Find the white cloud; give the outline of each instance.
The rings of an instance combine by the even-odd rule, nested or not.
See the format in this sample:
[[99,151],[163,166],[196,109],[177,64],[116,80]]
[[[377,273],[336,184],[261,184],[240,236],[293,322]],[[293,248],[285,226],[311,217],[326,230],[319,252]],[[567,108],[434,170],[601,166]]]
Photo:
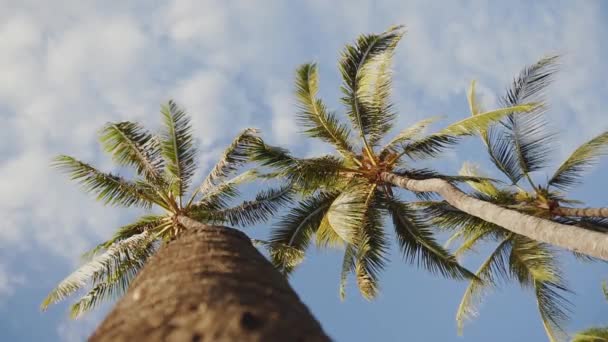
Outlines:
[[[410,28],[395,58],[396,101],[401,112],[396,129],[430,115],[449,114],[452,121],[467,115],[465,90],[471,79],[477,79],[479,92],[485,106],[493,107],[504,88],[523,66],[548,53],[564,53],[562,70],[549,93],[553,121],[562,132],[561,155],[608,126],[605,116],[608,68],[605,64],[607,49],[599,45],[608,31],[596,3],[558,2],[550,9],[523,1],[500,5],[483,1],[429,3],[425,1],[316,1],[263,5],[248,1],[168,1],[157,7],[148,4],[69,1],[1,1],[3,10],[0,14],[0,163],[0,212],[4,223],[0,230],[0,249],[5,253],[24,253],[35,247],[73,263],[86,246],[104,237],[133,213],[101,206],[48,166],[51,158],[58,153],[74,155],[110,171],[113,165],[97,148],[95,132],[108,120],[137,120],[154,129],[159,126],[158,104],[172,97],[192,115],[196,137],[201,142],[202,168],[209,167],[236,133],[247,126],[262,128],[267,139],[297,149],[299,154],[311,155],[330,151],[326,144],[309,142],[300,135],[294,118],[293,71],[298,64],[312,60],[320,62],[321,95],[338,111],[339,84],[336,60],[344,43],[352,42],[359,33],[383,30],[391,24],[404,23]],[[0,292],[9,295],[14,283],[6,280],[0,267]],[[445,159],[459,166],[457,154],[448,154]]]
[[[12,295],[15,291],[15,287],[19,286],[19,285],[23,284],[24,280],[23,276],[19,274],[15,274],[10,271],[6,266],[0,263],[0,298],[1,299],[5,298],[3,297]],[[1,306],[2,301],[0,300],[0,304]]]

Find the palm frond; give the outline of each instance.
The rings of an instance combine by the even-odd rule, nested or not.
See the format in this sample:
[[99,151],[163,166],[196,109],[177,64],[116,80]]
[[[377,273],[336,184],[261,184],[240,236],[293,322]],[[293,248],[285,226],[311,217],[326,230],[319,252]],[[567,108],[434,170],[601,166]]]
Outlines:
[[477,115],[461,120],[446,127],[438,132],[413,141],[404,147],[402,153],[413,159],[421,159],[436,156],[446,148],[457,143],[460,137],[478,134],[487,129],[489,125],[497,122],[511,114],[516,113],[526,113],[534,110],[538,106],[535,104],[522,104],[524,105],[513,106],[477,114]]
[[570,302],[562,294],[569,292],[564,286],[559,266],[552,251],[546,245],[522,236],[514,236],[509,262],[511,275],[524,287],[533,287],[536,295],[539,312],[549,339],[553,342],[561,339],[565,334],[563,326],[568,319]]
[[347,244],[344,253],[342,265],[341,270],[339,290],[339,293],[341,300],[344,300],[346,296],[346,287],[347,283],[348,275],[355,272],[355,264],[356,250],[353,245]]
[[[513,153],[516,157],[520,171],[520,178],[515,178],[518,182],[522,175],[528,177],[530,173],[540,170],[545,167],[550,159],[552,150],[554,134],[547,130],[548,124],[541,112],[536,111],[527,115],[512,115],[507,118],[504,123],[505,134],[499,139],[503,139],[510,144]],[[507,162],[511,158],[508,153],[509,149],[502,149],[503,153],[507,153],[507,155],[501,158]],[[496,152],[495,156],[500,156]]]
[[330,248],[335,248],[343,246],[345,242],[329,223],[329,219],[326,215],[321,222],[316,232],[316,245],[321,248],[332,247]]
[[296,92],[298,103],[298,118],[301,125],[307,130],[303,131],[311,137],[316,137],[335,146],[344,158],[352,158],[354,154],[353,149],[349,142],[350,131],[347,126],[339,121],[335,114],[328,111],[325,105],[321,100],[317,98],[318,86],[318,74],[316,64],[304,64],[297,69],[296,86]]
[[260,240],[252,240],[253,245],[262,245],[269,251],[270,258],[274,265],[281,273],[287,277],[303,260],[305,256],[305,252],[295,247],[286,244]]
[[386,207],[392,218],[399,246],[407,262],[414,263],[423,267],[433,274],[440,274],[445,277],[457,279],[476,278],[472,273],[460,265],[454,256],[452,255],[437,242],[433,236],[431,229],[426,225],[415,210],[405,202],[402,202],[392,196],[388,196],[385,200]]
[[525,104],[510,106],[478,114],[474,116],[458,121],[439,131],[437,134],[444,135],[460,136],[469,135],[474,135],[485,129],[490,125],[499,121],[510,114],[517,113],[527,113],[532,111],[538,107],[538,105],[533,103],[531,104]]
[[507,105],[513,106],[521,104],[525,102],[535,101],[544,96],[545,89],[550,85],[557,70],[557,66],[560,56],[549,56],[541,59],[536,63],[523,69],[518,76],[513,82],[510,88],[507,89],[507,93],[503,101]]
[[396,152],[399,145],[407,141],[412,140],[418,137],[428,126],[442,118],[438,116],[421,120],[406,128],[400,132],[390,141],[386,144],[382,150],[382,154],[391,151]]
[[191,178],[195,171],[196,165],[195,157],[196,153],[193,143],[190,120],[185,111],[178,107],[175,102],[169,100],[168,104],[161,107],[161,113],[164,126],[161,135],[161,153],[165,161],[166,169],[172,180],[172,190],[174,195],[181,198],[186,192],[189,186]]
[[515,184],[524,176],[545,166],[550,154],[554,135],[547,130],[547,124],[543,115],[546,108],[543,104],[544,91],[551,82],[556,71],[557,56],[544,58],[535,64],[524,69],[513,82],[506,95],[500,102],[505,106],[514,106],[529,102],[535,102],[540,104],[532,112],[525,115],[515,114],[510,115],[499,125],[490,127],[483,136],[491,160],[497,167],[504,174]]
[[[277,211],[282,206],[291,202],[293,191],[291,185],[285,185],[278,188],[265,190],[258,193],[253,201],[246,201],[237,206],[225,209],[210,212],[208,217],[203,216],[198,219],[202,220],[208,220],[214,222],[227,223],[234,226],[244,226],[253,225],[265,221]],[[197,211],[192,214],[196,217]]]
[[[478,115],[478,114],[483,112],[479,99],[477,97],[476,90],[475,92],[476,86],[476,82],[477,81],[473,80],[470,85],[467,91],[467,100],[469,105],[469,109],[472,116]],[[482,136],[485,131],[485,129],[481,129]]]
[[572,341],[573,342],[604,342],[608,341],[608,327],[592,327],[576,333]]
[[474,275],[483,281],[471,281],[468,286],[459,305],[456,316],[458,332],[461,336],[465,321],[475,318],[478,314],[477,308],[483,299],[483,295],[492,287],[497,286],[499,281],[508,279],[509,275],[508,266],[508,259],[511,247],[511,240],[507,237],[500,242],[495,249],[476,271]]
[[372,134],[369,135],[369,141],[372,146],[376,145],[392,127],[392,122],[396,116],[396,112],[393,103],[390,101],[392,88],[392,61],[394,54],[394,50],[400,38],[397,38],[393,45],[383,53],[379,54],[365,63],[360,72],[361,76],[359,83],[360,87],[358,93],[358,95],[369,112],[369,116],[373,124]]
[[371,153],[370,147],[366,136],[375,141],[390,129],[391,113],[380,113],[372,108],[369,98],[365,98],[363,83],[367,81],[365,74],[373,72],[378,66],[375,62],[379,56],[385,55],[379,58],[388,58],[386,54],[390,55],[403,35],[403,26],[396,26],[380,34],[361,35],[354,45],[347,45],[343,51],[340,63],[340,69],[343,80],[342,91],[344,95],[342,101],[347,107],[347,113],[354,127],[359,130],[366,149]]
[[491,233],[493,238],[503,239],[506,231],[496,225],[483,220],[477,217],[468,214],[453,207],[445,201],[422,201],[415,204],[422,209],[422,214],[430,224],[443,231],[454,232],[461,232],[462,238],[469,239],[480,234]]
[[[304,253],[312,237],[316,232],[327,212],[331,204],[338,195],[338,193],[333,192],[320,192],[306,197],[279,219],[272,230],[270,241],[271,245],[278,245],[292,247]],[[282,257],[289,257],[289,255],[284,255],[275,255],[272,259],[273,263],[280,269],[292,270],[295,266],[291,259]]]
[[368,189],[368,195],[365,206],[366,208],[363,219],[362,225],[354,234],[354,243],[356,250],[355,257],[354,272],[356,276],[358,288],[363,297],[370,300],[376,297],[379,289],[379,277],[378,273],[383,269],[386,262],[386,254],[388,247],[388,241],[382,228],[383,217],[377,202],[376,191],[373,187]]
[[405,145],[400,155],[407,155],[410,159],[416,160],[435,157],[442,153],[445,149],[451,147],[459,142],[459,137],[435,133],[422,138],[413,140]]
[[608,154],[608,132],[604,132],[577,148],[569,157],[557,170],[548,182],[548,185],[556,187],[562,190],[567,190],[572,186],[580,183],[583,171],[596,164],[601,156]]
[[534,287],[537,304],[543,325],[550,342],[555,342],[562,341],[567,337],[567,333],[564,330],[563,324],[568,318],[568,314],[564,306],[570,305],[566,298],[565,299],[561,293],[565,290],[561,286],[548,282],[535,282]]
[[549,247],[543,244],[525,237],[516,235],[513,238],[512,250],[510,260],[510,269],[513,276],[523,286],[533,286],[533,281],[550,282],[557,283],[561,282],[561,275],[557,261],[552,251]]
[[124,255],[129,253],[137,249],[145,248],[151,240],[151,234],[144,232],[118,242],[109,247],[104,253],[97,256],[79,268],[63,280],[59,284],[55,289],[50,292],[41,305],[43,311],[51,304],[57,303],[79,289],[85,287],[89,281],[93,281],[101,275],[111,273],[114,269],[114,265],[119,264]]
[[131,282],[146,263],[149,257],[153,255],[156,250],[156,246],[150,239],[147,244],[131,250],[126,251],[107,268],[93,276],[93,288],[70,307],[70,311],[72,318],[78,318],[83,314],[93,309],[103,302],[110,299],[117,298],[126,292]]
[[92,193],[97,195],[97,199],[102,201],[105,204],[126,206],[124,207],[137,206],[147,208],[151,207],[153,203],[162,204],[157,198],[154,198],[154,193],[142,183],[131,182],[110,173],[105,173],[98,170],[92,166],[69,156],[62,155],[55,158],[51,165],[60,169],[69,174],[71,179],[77,181],[86,192]]
[[251,156],[252,160],[258,162],[263,166],[271,167],[275,170],[273,176],[286,178],[291,182],[298,186],[300,190],[313,192],[318,189],[323,188],[332,188],[336,183],[340,183],[342,179],[339,174],[343,169],[343,159],[328,155],[322,157],[302,159],[294,157],[285,149],[265,144],[261,139],[258,139],[251,151]]
[[[499,195],[499,190],[491,181],[487,180],[480,180],[478,181],[467,181],[467,184],[477,191],[485,194],[492,197],[495,197]],[[464,162],[459,172],[460,175],[468,177],[477,177],[481,178],[483,176],[479,170],[479,166],[472,163]]]
[[115,243],[119,241],[124,240],[147,231],[148,232],[152,232],[157,231],[167,223],[171,223],[171,219],[167,216],[151,215],[144,215],[134,222],[120,227],[113,235],[110,239],[96,246],[87,252],[83,253],[82,258],[86,260],[90,260],[102,251],[107,249]]
[[334,199],[327,212],[327,219],[329,224],[340,238],[344,241],[353,244],[355,243],[355,236],[357,232],[364,225],[366,213],[368,209],[368,201],[371,192],[375,191],[375,184],[371,186],[364,182],[353,181]]
[[[492,230],[476,229],[472,232],[467,232],[467,236],[461,244],[454,252],[454,256],[458,258],[467,252],[472,251],[475,246],[494,233]],[[453,236],[457,234],[461,236],[464,235],[464,231],[456,231]]]
[[229,205],[229,201],[239,197],[240,194],[237,188],[238,185],[255,180],[257,178],[258,174],[257,170],[251,169],[219,184],[213,186],[203,193],[198,202],[198,203],[193,206],[200,206],[212,210],[219,210],[224,209]]
[[253,143],[257,142],[257,136],[258,130],[253,128],[247,128],[238,135],[225,150],[222,156],[212,169],[198,190],[200,193],[205,194],[218,185],[217,182],[222,181],[241,166],[249,160],[249,151]]
[[131,166],[135,168],[137,173],[153,184],[158,184],[162,179],[162,171],[164,164],[160,154],[159,140],[137,123],[129,122],[119,122],[117,123],[109,123],[104,126],[100,132],[100,141],[106,152],[110,153],[117,164],[125,166]]

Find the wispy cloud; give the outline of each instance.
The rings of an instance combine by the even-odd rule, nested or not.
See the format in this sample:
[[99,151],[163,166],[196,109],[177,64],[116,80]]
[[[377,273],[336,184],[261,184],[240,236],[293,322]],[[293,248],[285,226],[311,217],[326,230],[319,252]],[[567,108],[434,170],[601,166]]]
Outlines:
[[[523,65],[533,63],[543,55],[554,53],[564,54],[562,70],[548,95],[554,123],[562,132],[561,156],[577,144],[608,127],[605,117],[607,86],[606,82],[608,50],[599,44],[608,34],[599,2],[578,3],[563,1],[540,4],[520,0],[503,4],[482,1],[456,2],[400,1],[340,1],[275,2],[174,0],[154,6],[149,2],[132,2],[68,1],[3,1],[0,17],[0,181],[0,214],[4,218],[0,233],[0,255],[27,255],[27,249],[36,248],[76,264],[78,254],[95,240],[100,240],[131,213],[102,207],[48,167],[50,159],[58,153],[68,153],[111,170],[113,165],[101,153],[95,142],[97,129],[108,120],[138,120],[153,128],[159,127],[158,111],[160,102],[173,97],[191,113],[203,157],[202,166],[207,168],[234,134],[247,126],[261,127],[269,140],[295,148],[301,155],[326,150],[323,145],[309,144],[296,135],[298,128],[293,119],[293,73],[298,63],[319,61],[321,73],[321,94],[334,109],[339,109],[339,81],[336,63],[341,47],[362,32],[382,30],[392,24],[407,23],[409,31],[396,55],[395,100],[400,111],[399,127],[429,115],[448,114],[451,120],[467,115],[464,91],[471,79],[478,79],[480,92],[488,106],[495,104],[505,86]],[[0,294],[10,295],[15,283],[2,276],[15,267],[8,263],[0,268]],[[455,171],[460,161],[456,154],[451,156]]]

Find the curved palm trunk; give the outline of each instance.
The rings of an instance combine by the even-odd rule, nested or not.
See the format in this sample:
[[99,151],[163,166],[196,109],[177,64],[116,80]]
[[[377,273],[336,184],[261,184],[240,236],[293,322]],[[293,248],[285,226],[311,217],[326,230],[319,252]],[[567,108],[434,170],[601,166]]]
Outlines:
[[439,179],[416,180],[400,176],[384,171],[380,176],[383,181],[414,192],[434,192],[440,195],[451,205],[464,212],[500,226],[510,231],[540,242],[546,243],[608,261],[608,234],[597,232],[574,226],[560,224],[504,208],[469,196],[445,180]]
[[284,278],[256,249],[245,234],[232,228],[204,225],[186,217],[180,217],[179,221],[186,229],[178,239],[170,242],[151,258],[130,286],[128,291],[93,334],[89,341],[298,341],[330,341],[321,327]]
[[560,216],[571,217],[608,217],[608,208],[581,208],[561,207],[561,206],[552,210],[552,214]]

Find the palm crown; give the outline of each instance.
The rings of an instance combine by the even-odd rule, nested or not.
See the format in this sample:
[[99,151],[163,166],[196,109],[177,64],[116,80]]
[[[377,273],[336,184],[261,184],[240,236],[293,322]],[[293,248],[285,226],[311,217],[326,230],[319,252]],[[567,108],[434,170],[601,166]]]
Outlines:
[[[608,133],[604,133],[581,145],[562,163],[544,186],[535,183],[530,174],[548,166],[548,157],[555,135],[548,131],[544,115],[545,107],[537,107],[535,111],[525,116],[509,115],[500,124],[481,131],[481,136],[490,158],[499,171],[506,176],[510,184],[500,187],[488,181],[469,183],[473,189],[472,196],[529,214],[567,224],[575,224],[586,228],[608,232],[608,221],[600,217],[567,217],[556,215],[556,209],[563,203],[579,203],[565,197],[562,192],[569,189],[580,181],[583,171],[595,163],[600,156],[608,152]],[[541,318],[549,339],[555,341],[564,335],[563,324],[568,319],[569,303],[564,296],[568,291],[564,283],[555,250],[547,245],[510,232],[498,226],[462,212],[443,202],[422,202],[434,224],[453,233],[449,241],[459,238],[463,241],[454,254],[460,255],[481,243],[490,240],[496,242],[497,246],[475,273],[484,282],[471,282],[463,297],[457,313],[458,326],[461,331],[465,319],[470,318],[476,314],[475,306],[481,300],[481,296],[488,287],[499,285],[500,280],[515,280],[525,288],[531,288],[535,294]],[[557,57],[548,57],[523,70],[511,85],[502,101],[506,105],[514,105],[526,101],[541,102],[544,90],[551,80],[556,68]],[[469,91],[469,103],[472,116],[478,115],[480,111],[473,82]],[[476,167],[466,163],[459,174],[469,176],[481,176]],[[529,191],[522,183],[525,178]]]
[[92,288],[71,307],[72,316],[77,316],[92,308],[105,299],[118,296],[126,290],[130,282],[160,245],[178,236],[185,228],[179,221],[179,216],[185,216],[206,223],[238,225],[249,225],[265,220],[281,205],[289,200],[291,190],[287,186],[258,193],[255,199],[235,206],[230,206],[231,201],[240,196],[237,188],[239,184],[256,178],[256,172],[252,170],[230,178],[248,159],[248,150],[257,139],[255,129],[245,129],[227,148],[219,161],[200,185],[189,192],[192,178],[195,174],[197,150],[194,145],[189,116],[171,101],[161,109],[163,125],[160,135],[153,135],[136,123],[129,122],[109,123],[100,132],[100,143],[118,165],[133,167],[137,175],[136,180],[128,180],[113,174],[102,172],[90,165],[68,156],[60,156],[55,159],[54,165],[65,171],[87,191],[95,195],[106,204],[148,209],[159,208],[163,213],[142,216],[133,223],[120,227],[110,239],[99,245],[85,255],[90,260],[66,278],[47,296],[42,305],[43,310],[89,284]]
[[[298,118],[307,135],[331,144],[338,154],[305,159],[292,156],[287,150],[267,145],[261,141],[252,149],[252,158],[275,170],[275,176],[288,178],[306,197],[277,223],[269,242],[272,258],[276,265],[288,273],[301,261],[307,247],[314,237],[319,246],[341,246],[345,247],[340,289],[343,297],[345,282],[349,274],[354,273],[361,293],[367,298],[373,298],[377,294],[378,273],[385,264],[388,240],[384,227],[385,217],[391,218],[398,244],[406,259],[435,273],[454,278],[476,278],[472,273],[460,266],[454,257],[435,240],[426,216],[393,192],[393,186],[380,180],[380,173],[390,172],[416,179],[441,178],[450,182],[481,181],[479,177],[442,175],[429,169],[414,169],[407,162],[435,156],[445,148],[457,142],[460,137],[473,134],[510,113],[531,111],[536,104],[520,104],[482,113],[452,124],[436,133],[421,137],[423,130],[438,118],[423,120],[403,130],[385,144],[381,144],[392,127],[396,112],[390,100],[391,80],[391,61],[396,47],[404,32],[403,27],[399,26],[380,34],[361,35],[353,45],[346,45],[339,65],[342,76],[342,101],[352,128],[341,122],[336,114],[330,111],[318,96],[318,77],[316,64],[305,64],[298,68],[296,78]],[[430,194],[417,194],[424,197]]]

